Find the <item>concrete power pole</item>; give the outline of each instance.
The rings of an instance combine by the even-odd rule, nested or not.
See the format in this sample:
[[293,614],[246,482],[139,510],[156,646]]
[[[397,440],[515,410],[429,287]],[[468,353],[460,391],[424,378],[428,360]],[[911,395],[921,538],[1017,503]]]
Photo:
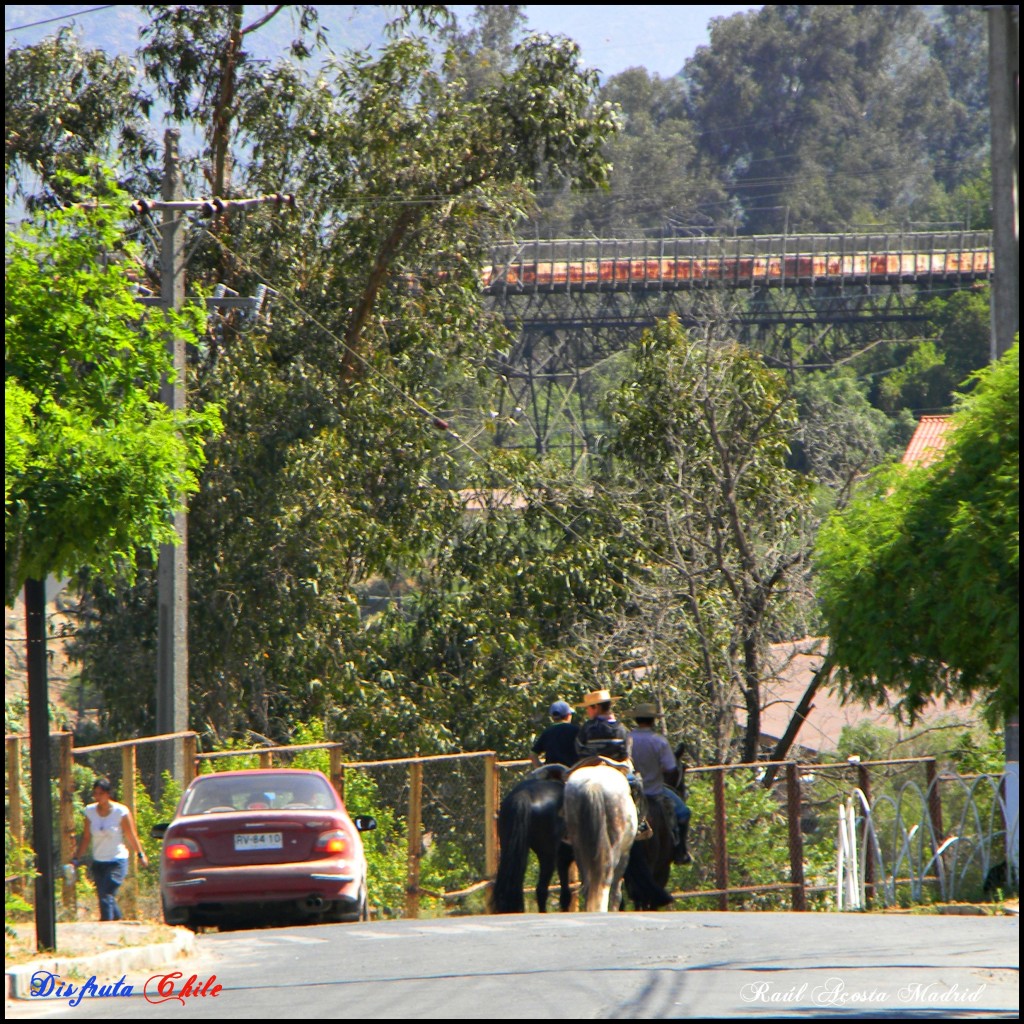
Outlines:
[[1019,166],[1018,110],[1019,106],[1019,5],[994,5],[988,7],[989,37],[989,70],[993,223],[993,241],[995,268],[992,296],[993,310],[992,359],[998,359],[1011,347],[1019,325],[1019,230],[1018,207]]
[[[992,333],[991,358],[994,362],[1009,350],[1019,329],[1019,213],[1018,204],[1019,168],[1019,5],[992,5],[987,7],[989,34],[989,70],[993,223],[993,243],[995,266],[992,294]],[[1019,713],[1008,717],[1005,734],[1006,763],[1002,796],[1008,858],[1014,865],[1014,875],[1019,878]]]
[[[161,545],[158,564],[158,653],[156,721],[158,735],[187,731],[189,707],[187,512],[183,511],[174,516],[178,544]],[[168,311],[180,310],[185,302],[186,218],[190,212],[206,217],[219,216],[268,203],[278,208],[295,206],[294,195],[280,194],[228,200],[215,197],[210,200],[184,200],[179,150],[180,132],[172,129],[165,132],[165,161],[161,201],[138,200],[135,205],[136,213],[161,212],[160,249],[161,291],[160,299],[141,297],[142,304],[155,304]],[[187,406],[185,343],[172,337],[168,342],[173,368],[161,386],[161,400],[170,409],[183,412]],[[270,290],[262,285],[253,297],[219,294],[206,299],[207,310],[239,313],[243,325],[252,326]],[[168,743],[158,756],[159,772],[169,771],[180,783],[184,778],[184,765]]]
[[[175,515],[175,530],[179,543],[161,545],[158,564],[158,654],[156,724],[158,734],[178,732],[188,729],[188,695],[187,514],[182,510]],[[185,213],[176,204],[162,210],[160,263],[161,271],[161,307],[169,311],[181,309],[185,295]],[[186,408],[185,372],[186,366],[184,341],[179,337],[168,340],[173,369],[161,388],[161,401],[176,412]],[[162,198],[165,203],[178,204],[183,200],[183,183],[178,149],[180,132],[174,129],[166,131]],[[169,771],[180,781],[183,777],[183,765],[175,764],[169,750],[160,760],[160,771]]]

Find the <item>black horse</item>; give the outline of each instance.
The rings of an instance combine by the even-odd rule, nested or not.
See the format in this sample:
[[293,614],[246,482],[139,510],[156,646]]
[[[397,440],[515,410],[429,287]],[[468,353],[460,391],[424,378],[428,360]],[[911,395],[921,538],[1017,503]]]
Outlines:
[[498,830],[500,845],[499,865],[491,896],[491,912],[496,913],[524,913],[523,885],[530,849],[536,853],[540,865],[536,893],[538,910],[545,913],[551,876],[557,866],[561,889],[560,906],[563,911],[568,909],[571,898],[569,868],[573,861],[573,849],[564,841],[565,821],[562,813],[565,785],[559,781],[530,777],[517,785],[502,801],[498,815]]
[[635,910],[656,910],[673,902],[673,898],[666,888],[671,868],[674,850],[674,840],[670,808],[659,798],[651,798],[648,802],[647,817],[652,833],[646,841],[635,843],[630,852],[630,857],[624,877],[624,891],[634,903]]

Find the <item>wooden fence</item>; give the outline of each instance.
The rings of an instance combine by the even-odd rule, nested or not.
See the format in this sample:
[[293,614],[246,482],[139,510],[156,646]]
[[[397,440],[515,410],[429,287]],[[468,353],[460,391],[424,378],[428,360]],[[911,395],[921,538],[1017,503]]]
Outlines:
[[[531,765],[525,760],[500,761],[493,751],[414,757],[373,761],[346,761],[341,744],[322,743],[199,753],[196,733],[189,732],[75,748],[71,733],[53,733],[50,740],[57,745],[59,858],[66,863],[73,856],[76,838],[73,773],[76,762],[120,780],[120,799],[136,814],[136,779],[155,777],[155,744],[173,744],[187,784],[207,761],[216,761],[219,769],[239,758],[255,758],[261,767],[286,766],[296,755],[311,751],[327,752],[331,782],[344,797],[347,773],[359,770],[403,780],[381,794],[383,802],[404,820],[407,839],[405,915],[417,917],[423,893],[454,900],[487,886],[496,873],[499,852],[496,819],[500,798]],[[749,895],[788,891],[793,911],[808,910],[808,895],[833,887],[805,880],[805,779],[836,775],[834,793],[858,786],[870,801],[873,781],[879,772],[908,769],[925,772],[931,830],[938,837],[943,836],[940,777],[934,757],[858,763],[808,764],[789,761],[689,768],[687,777],[691,784],[710,783],[714,801],[710,820],[700,824],[709,833],[714,886],[677,892],[679,898],[713,898],[718,909],[726,910]],[[785,792],[777,797],[779,812],[785,814],[788,832],[788,879],[753,885],[730,885],[730,819],[726,781],[731,773],[742,773],[753,787],[766,772],[783,783]],[[465,785],[459,808],[445,807],[445,813],[459,820],[459,834],[482,837],[482,857],[478,859],[479,878],[460,890],[441,893],[421,889],[421,861],[424,853],[425,815],[437,814],[430,801],[424,802],[424,772],[441,779],[467,766],[479,765],[479,785]],[[7,735],[7,827],[14,849],[25,847],[23,806],[26,792],[22,774],[26,758],[27,737]],[[875,878],[870,851],[863,866],[869,893]],[[74,887],[65,883],[62,896],[66,908],[74,908]],[[126,910],[132,911],[132,889],[126,888]],[[736,821],[733,828],[741,830],[746,823]],[[17,876],[7,882],[18,885]]]

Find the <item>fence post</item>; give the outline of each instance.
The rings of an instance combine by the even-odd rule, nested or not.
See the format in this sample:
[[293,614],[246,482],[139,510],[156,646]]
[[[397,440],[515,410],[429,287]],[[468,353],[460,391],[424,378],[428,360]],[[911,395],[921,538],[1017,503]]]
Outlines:
[[182,738],[183,783],[186,788],[195,778],[197,774],[197,737],[195,733],[190,733]]
[[407,880],[405,917],[410,918],[417,918],[419,913],[420,892],[419,892],[422,837],[422,791],[423,769],[422,762],[411,763],[409,769],[409,795],[407,825]]
[[[937,768],[935,758],[930,758],[925,764],[927,788],[928,811],[934,837],[932,849],[933,856],[937,851],[945,838],[942,811],[941,798]],[[943,854],[944,862],[947,855]]]
[[258,756],[261,769],[268,769],[272,767],[273,754],[269,752],[260,752]]
[[941,845],[944,838],[942,815],[941,796],[939,791],[938,776],[935,758],[930,758],[925,764],[929,814],[937,845]]
[[[135,743],[131,743],[123,747],[121,751],[122,766],[121,793],[122,801],[131,813],[134,822],[138,823],[136,794],[137,750]],[[138,874],[137,855],[129,849],[129,879],[126,888],[125,908],[128,918],[134,920],[138,919]]]
[[796,762],[789,762],[786,766],[787,800],[787,810],[791,880],[794,887],[791,891],[793,911],[807,911],[806,894],[803,867],[803,846],[801,826],[802,807],[800,774]]
[[[873,859],[874,849],[870,837],[870,831],[866,826],[866,833],[867,839],[862,867],[866,900],[873,901],[875,893],[874,880],[874,863]],[[865,801],[870,809],[872,800],[869,770],[864,764],[857,764],[858,786],[864,795]]]
[[714,848],[716,875],[716,887],[722,891],[718,898],[719,910],[728,911],[728,877],[727,833],[724,768],[719,768],[714,771],[713,782],[714,808]]
[[331,782],[343,802],[345,797],[345,769],[343,761],[343,750],[339,747],[332,747],[329,752],[330,764],[329,768]]
[[[58,734],[58,781],[59,803],[59,854],[61,864],[68,864],[75,855],[76,841],[74,810],[73,755],[73,735],[68,732]],[[62,904],[65,910],[74,913],[76,909],[76,889],[74,881],[69,882],[65,876],[62,885]]]
[[498,803],[498,790],[497,755],[492,753],[484,758],[484,818],[485,877],[492,881],[496,875],[498,858],[496,811]]
[[[22,812],[21,749],[21,736],[7,736],[5,742],[7,766],[8,822],[13,847],[16,851],[18,870],[23,868],[23,859],[21,855],[24,845],[24,829]],[[19,874],[12,882],[12,890],[20,894],[24,891],[24,877]]]

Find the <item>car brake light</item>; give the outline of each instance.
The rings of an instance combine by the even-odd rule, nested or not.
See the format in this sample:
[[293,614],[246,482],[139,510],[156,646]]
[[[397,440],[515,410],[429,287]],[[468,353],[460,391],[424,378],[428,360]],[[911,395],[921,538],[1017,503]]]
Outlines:
[[167,859],[173,861],[178,861],[201,857],[201,851],[197,843],[189,839],[182,839],[171,843],[165,847],[164,854]]
[[319,838],[316,845],[316,849],[323,852],[335,854],[341,854],[346,852],[347,848],[347,840],[344,832],[340,830],[333,830],[333,831],[322,833]]

